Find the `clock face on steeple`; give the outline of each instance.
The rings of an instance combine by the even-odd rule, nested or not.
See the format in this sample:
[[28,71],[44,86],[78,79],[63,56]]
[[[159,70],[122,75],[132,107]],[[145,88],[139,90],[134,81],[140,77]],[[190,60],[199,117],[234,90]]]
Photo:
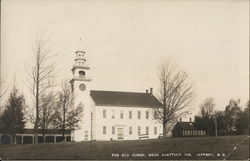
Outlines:
[[83,91],[86,89],[86,85],[84,84],[80,84],[79,87],[80,90]]

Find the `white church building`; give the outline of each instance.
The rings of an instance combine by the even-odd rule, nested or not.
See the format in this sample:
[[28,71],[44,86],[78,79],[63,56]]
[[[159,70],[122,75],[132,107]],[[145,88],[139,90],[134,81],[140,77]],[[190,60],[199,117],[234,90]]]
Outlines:
[[90,69],[86,63],[85,53],[82,49],[75,52],[76,56],[74,60],[75,62],[72,69],[73,77],[70,81],[71,86],[74,96],[74,106],[82,105],[84,109],[81,122],[80,123],[80,129],[74,131],[73,138],[74,141],[104,140],[136,140],[144,138],[157,138],[162,132],[162,125],[154,119],[153,110],[156,106],[161,106],[161,104],[153,94],[153,90],[152,88],[148,91],[142,93],[114,91],[108,91],[90,90],[91,83],[91,79],[87,76]]

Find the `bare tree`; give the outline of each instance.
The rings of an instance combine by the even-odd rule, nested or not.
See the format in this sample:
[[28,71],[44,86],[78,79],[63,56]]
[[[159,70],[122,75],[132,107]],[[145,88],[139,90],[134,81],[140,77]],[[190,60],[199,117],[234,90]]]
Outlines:
[[0,117],[2,113],[4,108],[2,105],[2,99],[4,95],[5,95],[8,90],[8,87],[4,87],[5,85],[5,80],[4,80],[2,75],[0,71]]
[[39,128],[41,128],[41,132],[43,136],[43,142],[45,142],[45,135],[48,129],[52,127],[52,123],[57,110],[56,102],[56,98],[53,92],[49,92],[48,94],[42,94],[41,97],[41,112],[39,114],[40,121],[39,122]]
[[33,98],[34,102],[34,106],[30,109],[30,114],[28,115],[30,119],[34,126],[35,136],[35,144],[39,143],[38,142],[38,131],[40,119],[39,115],[41,111],[41,98],[42,94],[46,93],[54,84],[53,83],[54,71],[55,67],[53,62],[51,62],[52,58],[51,49],[48,42],[49,38],[45,38],[44,34],[42,36],[38,34],[37,38],[35,41],[33,51],[33,56],[34,56],[33,60],[34,64],[31,69],[28,73],[29,78],[28,85],[32,93]]
[[79,123],[81,119],[81,115],[83,111],[83,107],[82,105],[78,105],[75,109],[74,106],[73,99],[73,93],[72,93],[68,83],[66,80],[62,85],[62,90],[58,93],[57,110],[56,114],[54,117],[53,124],[55,128],[58,128],[62,130],[63,141],[64,140],[65,142],[65,129],[74,130],[79,128]]
[[189,82],[188,77],[188,76],[185,72],[178,70],[171,60],[164,60],[159,66],[159,100],[161,101],[162,105],[160,108],[156,107],[154,112],[155,118],[156,119],[163,124],[163,135],[165,138],[167,134],[167,130],[166,126],[177,118],[184,114],[185,114],[189,111],[184,111],[183,109],[189,106],[194,98],[195,98],[195,92],[193,84]]
[[213,116],[215,112],[215,107],[216,105],[214,101],[214,98],[207,98],[200,106],[200,113],[201,117],[209,117],[209,118],[213,117]]
[[216,106],[215,102],[213,98],[206,98],[200,105],[200,111],[199,115],[195,116],[195,121],[194,125],[197,129],[204,130],[206,131],[208,135],[213,135],[217,136],[217,119],[221,121],[219,124],[219,128],[221,129],[221,124],[223,120],[223,113],[221,112],[216,112],[215,110],[215,106]]
[[0,99],[1,99],[3,95],[7,92],[7,87],[5,90],[3,87],[4,81],[1,76],[0,81]]

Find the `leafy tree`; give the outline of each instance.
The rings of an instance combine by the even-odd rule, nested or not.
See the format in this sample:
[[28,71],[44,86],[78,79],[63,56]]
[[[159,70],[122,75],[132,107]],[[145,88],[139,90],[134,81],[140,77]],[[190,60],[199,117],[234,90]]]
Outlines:
[[2,115],[1,120],[1,124],[3,132],[4,132],[11,135],[11,138],[12,144],[15,144],[16,140],[16,133],[22,133],[25,126],[25,123],[23,109],[25,105],[25,100],[23,94],[19,94],[18,90],[15,88],[14,87],[10,93],[8,100],[5,106],[5,109]]
[[214,115],[215,119],[217,119],[217,125],[218,135],[225,135],[226,134],[225,121],[224,115],[224,111],[216,111]]
[[242,111],[240,111],[238,120],[236,122],[236,126],[237,134],[249,134],[249,126],[250,122],[249,117],[249,102],[248,100],[247,107]]
[[228,134],[234,134],[232,133],[236,131],[236,123],[239,118],[241,111],[241,109],[239,105],[240,101],[241,100],[235,100],[231,99],[229,103],[230,104],[226,106],[225,111],[225,125],[227,133]]
[[208,135],[212,135],[216,134],[214,132],[215,127],[214,124],[214,119],[211,117],[205,116],[203,117],[199,116],[195,116],[195,120],[194,125],[197,129],[201,130],[205,130]]
[[62,135],[65,141],[65,130],[67,129],[72,130],[79,129],[79,123],[81,119],[81,115],[83,111],[83,107],[82,105],[78,105],[75,109],[74,107],[73,100],[73,94],[71,91],[69,86],[66,81],[65,81],[62,86],[62,90],[59,92],[58,93],[57,110],[54,116],[53,123],[54,127],[62,130]]

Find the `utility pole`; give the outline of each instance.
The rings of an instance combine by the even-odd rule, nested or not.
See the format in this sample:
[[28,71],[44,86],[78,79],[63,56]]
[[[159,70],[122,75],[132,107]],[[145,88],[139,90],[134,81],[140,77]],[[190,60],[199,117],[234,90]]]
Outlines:
[[92,126],[93,122],[93,113],[91,111],[91,140],[93,140],[93,138],[92,133],[93,135],[92,131],[93,127],[92,128],[93,124]]
[[218,136],[217,133],[217,115],[215,115],[215,136],[217,137]]

